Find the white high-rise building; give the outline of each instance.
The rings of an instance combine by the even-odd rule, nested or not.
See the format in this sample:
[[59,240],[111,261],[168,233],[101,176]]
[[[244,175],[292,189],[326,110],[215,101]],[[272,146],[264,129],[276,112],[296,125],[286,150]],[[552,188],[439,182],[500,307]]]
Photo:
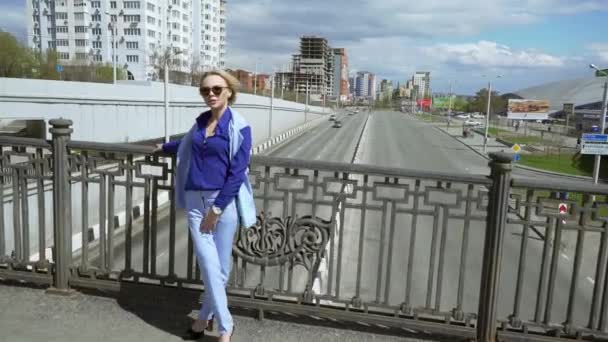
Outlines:
[[[28,27],[28,42],[30,47],[44,50],[48,48],[56,49],[62,63],[87,64],[93,62],[112,63],[112,54],[117,54],[117,68],[124,69],[132,80],[153,80],[158,79],[156,64],[160,64],[160,59],[153,56],[162,56],[169,48],[171,52],[171,70],[189,73],[195,68],[199,70],[224,67],[225,61],[226,20],[225,11],[225,0],[29,0],[26,7],[29,20]],[[116,50],[111,49],[115,41]]]
[[430,72],[415,72],[412,79],[413,85],[417,86],[418,92],[416,95],[418,99],[426,98],[426,97],[430,96],[429,87],[430,89]]

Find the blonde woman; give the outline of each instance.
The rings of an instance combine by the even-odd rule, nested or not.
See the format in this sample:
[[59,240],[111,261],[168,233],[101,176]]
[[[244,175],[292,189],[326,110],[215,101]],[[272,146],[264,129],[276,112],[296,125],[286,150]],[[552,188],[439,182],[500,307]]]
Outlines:
[[217,70],[205,73],[201,79],[199,91],[209,109],[197,117],[191,129],[182,139],[159,145],[164,153],[177,153],[177,165],[175,187],[176,206],[186,209],[191,237],[193,241],[205,288],[205,297],[198,318],[187,332],[183,339],[194,340],[203,336],[205,330],[212,330],[213,320],[218,320],[219,342],[230,341],[234,328],[234,322],[228,308],[226,286],[230,273],[233,239],[239,225],[249,227],[256,223],[256,213],[251,188],[248,178],[248,168],[252,143],[251,128],[240,114],[230,107],[237,97],[238,81],[226,72]]

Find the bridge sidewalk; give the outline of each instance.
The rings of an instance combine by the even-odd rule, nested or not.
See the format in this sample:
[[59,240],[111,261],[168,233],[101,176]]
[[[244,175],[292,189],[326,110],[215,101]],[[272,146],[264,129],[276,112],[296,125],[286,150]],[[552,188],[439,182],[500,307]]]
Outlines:
[[[160,342],[181,341],[180,335],[188,326],[189,320],[182,312],[158,310],[157,299],[152,297],[145,303],[126,303],[117,298],[80,293],[67,297],[46,294],[43,288],[15,286],[0,282],[0,340],[8,342],[20,342],[43,341],[48,342],[81,341],[91,342],[98,341],[111,342],[115,341]],[[308,323],[303,324],[288,320],[267,319],[260,321],[240,312],[234,316],[237,326],[233,341],[263,341],[267,342],[280,341],[397,341],[420,342],[424,340],[401,337],[399,331],[379,331],[369,332],[364,328],[353,329],[349,326],[341,329],[324,324]],[[212,336],[206,337],[201,341],[216,341],[216,332]]]

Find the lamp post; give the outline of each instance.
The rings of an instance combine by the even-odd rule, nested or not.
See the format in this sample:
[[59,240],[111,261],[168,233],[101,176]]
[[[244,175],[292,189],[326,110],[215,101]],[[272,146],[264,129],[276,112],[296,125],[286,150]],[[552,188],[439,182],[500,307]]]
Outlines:
[[[608,96],[608,79],[604,83],[604,87],[602,105],[600,120],[601,120],[600,127],[601,129],[600,134],[605,134],[607,109],[608,103],[607,104]],[[593,179],[594,184],[598,184],[599,176],[601,159],[601,155],[597,154],[595,157]],[[593,64],[589,64],[590,68],[594,69],[608,78],[608,74]]]
[[110,13],[107,10],[105,13],[109,18],[108,28],[111,30],[112,48],[112,54],[113,74],[113,84],[116,84],[117,73],[116,66],[116,56],[115,35],[115,30],[114,25],[112,22]]
[[[491,98],[492,90],[491,81],[488,81],[488,93],[487,108],[486,115],[485,132],[484,137],[483,154],[487,153],[487,147],[489,128],[489,121],[491,106]],[[497,75],[496,78],[500,78],[503,76],[501,75]],[[482,75],[482,77],[487,77],[484,75]]]

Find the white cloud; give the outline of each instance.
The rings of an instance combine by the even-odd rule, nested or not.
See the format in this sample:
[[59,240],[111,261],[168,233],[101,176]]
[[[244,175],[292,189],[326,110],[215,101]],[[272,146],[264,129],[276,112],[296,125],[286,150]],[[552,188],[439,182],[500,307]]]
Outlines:
[[17,38],[21,39],[25,39],[26,34],[25,19],[25,7],[12,7],[4,8],[0,5],[0,11],[2,11],[2,21],[0,24],[0,29],[14,34]]
[[600,60],[598,62],[608,63],[608,43],[593,43],[589,45],[589,49],[592,51],[593,57],[597,58]]
[[476,43],[458,44],[439,44],[420,49],[429,56],[436,56],[441,61],[447,63],[456,63],[464,65],[477,66],[482,68],[493,67],[527,68],[542,67],[560,67],[565,64],[566,58],[555,56],[538,51],[515,50],[507,46],[488,41],[480,41]]

